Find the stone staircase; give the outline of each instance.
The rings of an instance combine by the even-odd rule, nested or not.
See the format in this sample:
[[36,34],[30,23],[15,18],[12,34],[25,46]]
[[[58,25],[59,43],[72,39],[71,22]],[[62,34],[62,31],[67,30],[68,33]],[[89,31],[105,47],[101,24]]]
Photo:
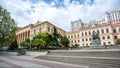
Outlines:
[[80,65],[87,66],[90,68],[120,68],[120,50],[118,49],[111,50],[113,49],[111,49],[107,50],[103,49],[101,50],[56,50],[52,51],[48,54],[43,56],[37,56],[36,58],[47,60],[54,61],[69,63],[76,64]]

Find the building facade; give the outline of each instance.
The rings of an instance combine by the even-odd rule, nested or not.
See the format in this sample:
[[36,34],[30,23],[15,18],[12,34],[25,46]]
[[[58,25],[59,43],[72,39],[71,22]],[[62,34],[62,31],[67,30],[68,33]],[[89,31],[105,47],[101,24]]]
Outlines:
[[53,33],[54,32],[54,28],[55,26],[59,34],[64,35],[65,35],[65,31],[58,27],[57,27],[49,22],[48,21],[42,22],[39,21],[35,24],[34,25],[30,31],[30,38],[32,41],[33,37],[36,37],[34,36],[40,32],[47,33]]
[[105,24],[97,26],[93,25],[92,27],[85,28],[78,30],[71,31],[66,33],[67,37],[70,41],[70,45],[72,46],[76,44],[79,44],[81,46],[90,46],[92,41],[91,37],[92,38],[91,36],[93,31],[98,32],[99,33],[99,37],[101,41],[101,45],[109,45],[113,44],[114,46],[116,39],[120,39],[120,21],[119,23],[109,24]]
[[18,44],[19,44],[26,39],[28,39],[32,40],[34,38],[32,37],[36,37],[34,36],[40,32],[49,33],[53,33],[53,30],[55,29],[53,29],[55,26],[59,34],[60,33],[61,35],[65,35],[65,31],[60,28],[59,28],[47,21],[43,22],[39,21],[37,23],[28,25],[22,28],[16,32],[17,40]]
[[16,32],[18,44],[19,44],[27,38],[30,38],[28,39],[32,40],[34,36],[40,32],[53,33],[54,29],[54,27],[56,27],[59,34],[60,33],[61,35],[65,35],[65,33],[67,37],[70,41],[70,46],[74,46],[75,44],[79,44],[81,46],[90,46],[91,44],[92,38],[91,40],[91,35],[93,31],[97,32],[99,33],[99,37],[101,41],[101,45],[109,45],[113,44],[114,45],[116,41],[116,39],[119,39],[120,37],[120,10],[115,10],[117,11],[110,12],[106,12],[102,19],[89,21],[89,23],[87,24],[83,23],[81,19],[75,21],[71,21],[71,28],[72,28],[70,32],[66,32],[60,28],[55,26],[56,25],[54,25],[47,21],[43,22],[39,21],[37,23],[28,25],[22,28]]
[[72,22],[72,25],[76,25],[76,23],[80,25],[82,25],[82,27],[80,27],[76,30],[77,29],[73,29],[77,26],[71,26],[72,30],[71,31],[66,33],[66,34],[70,41],[70,45],[72,46],[76,44],[79,44],[81,46],[90,46],[92,41],[91,36],[92,32],[94,31],[99,33],[99,37],[101,41],[101,45],[109,45],[113,44],[114,46],[116,39],[120,38],[120,10],[116,10],[118,11],[108,12],[110,13],[106,12],[102,19],[89,21],[89,23],[85,25],[82,21],[82,24],[81,24],[78,22]]
[[34,24],[30,24],[22,28],[20,28],[20,29],[16,31],[17,41],[18,45],[19,44],[23,41],[28,38],[30,38],[30,31],[33,25]]

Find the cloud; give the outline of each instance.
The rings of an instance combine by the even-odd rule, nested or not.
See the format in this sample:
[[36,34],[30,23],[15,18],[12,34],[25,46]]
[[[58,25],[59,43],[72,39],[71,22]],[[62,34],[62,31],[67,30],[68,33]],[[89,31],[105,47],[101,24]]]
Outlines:
[[81,19],[85,22],[87,22],[91,20],[102,18],[102,17],[106,11],[111,12],[111,11],[120,9],[120,1],[118,0],[49,0],[51,1],[43,0],[34,0],[36,1],[30,0],[9,0],[11,1],[7,0],[8,1],[4,0],[0,0],[0,5],[1,5],[11,13],[11,15],[15,20],[18,24],[18,26],[24,26],[31,23],[36,23],[38,20],[43,21],[49,21],[57,26],[62,28],[67,31],[71,29],[70,26],[70,22],[76,20],[80,18]]

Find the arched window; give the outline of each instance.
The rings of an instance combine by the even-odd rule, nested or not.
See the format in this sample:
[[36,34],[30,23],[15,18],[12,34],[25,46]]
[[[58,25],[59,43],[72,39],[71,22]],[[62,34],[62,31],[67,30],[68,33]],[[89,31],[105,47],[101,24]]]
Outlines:
[[100,33],[98,29],[97,32],[98,33]]
[[85,35],[87,35],[87,32],[85,32]]
[[89,30],[89,35],[91,35],[91,32]]
[[82,36],[84,36],[83,32],[82,31]]
[[117,39],[117,36],[114,36],[114,39]]
[[91,38],[89,38],[89,41],[91,41]]
[[111,44],[110,40],[108,43],[109,44]]
[[78,41],[79,43],[79,40]]
[[73,41],[70,42],[73,43]]
[[72,34],[71,37],[72,38],[73,38]]
[[104,43],[103,41],[103,45],[106,45],[105,41]]
[[74,42],[76,43],[76,39]]
[[107,36],[107,39],[110,39],[110,36]]
[[87,37],[86,40],[87,41],[88,41]]
[[77,36],[79,37],[79,33]]
[[106,32],[109,33],[109,29],[107,27]]
[[48,27],[48,32],[50,32],[50,27]]
[[74,35],[74,39],[76,36],[77,35]]
[[116,29],[113,29],[113,32],[116,33]]
[[102,28],[101,32],[104,33],[104,30]]
[[39,32],[41,32],[41,28],[39,28]]
[[84,41],[84,39],[81,40]]
[[103,37],[103,41],[105,39],[104,35]]

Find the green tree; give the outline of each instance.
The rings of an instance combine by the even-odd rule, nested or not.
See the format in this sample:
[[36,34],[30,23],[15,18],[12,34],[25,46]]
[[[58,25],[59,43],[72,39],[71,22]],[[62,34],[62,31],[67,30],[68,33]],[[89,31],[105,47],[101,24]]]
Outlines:
[[59,38],[60,40],[60,35],[55,27],[54,26],[54,31],[52,35],[52,41],[49,43],[52,43],[54,47],[60,47],[59,41],[60,43]]
[[13,41],[9,47],[9,50],[16,50],[18,47],[17,40],[14,41],[14,43]]
[[25,41],[24,41],[26,46],[30,46],[30,39],[25,39]]
[[32,42],[32,46],[36,46],[40,45],[41,40],[37,38],[35,38]]
[[20,43],[21,46],[25,48],[29,48],[30,46],[30,39],[26,39]]
[[44,48],[42,47],[46,48],[47,41],[48,33],[38,33],[38,35],[36,35],[32,42],[32,46],[35,47],[33,46],[38,47],[39,50],[40,47]]
[[3,40],[4,41],[3,44],[4,45],[9,47],[12,43],[16,41],[15,29],[12,31],[6,36],[5,37]]
[[120,39],[117,39],[116,42],[117,45],[120,45]]
[[80,45],[76,43],[73,47],[78,48],[79,46]]
[[23,41],[19,44],[24,47],[25,47],[25,41]]
[[55,47],[56,46],[56,42],[55,42],[52,34],[49,34],[47,38],[47,45],[45,46],[50,47]]
[[[4,45],[3,46],[7,45],[11,45],[13,41],[14,43],[16,36],[15,35],[16,25],[15,21],[11,18],[10,13],[6,11],[8,10],[4,9],[0,6],[0,45]],[[12,40],[11,38],[12,36]]]
[[70,42],[66,36],[63,37],[62,35],[61,38],[60,43],[65,47],[69,47],[69,44]]

